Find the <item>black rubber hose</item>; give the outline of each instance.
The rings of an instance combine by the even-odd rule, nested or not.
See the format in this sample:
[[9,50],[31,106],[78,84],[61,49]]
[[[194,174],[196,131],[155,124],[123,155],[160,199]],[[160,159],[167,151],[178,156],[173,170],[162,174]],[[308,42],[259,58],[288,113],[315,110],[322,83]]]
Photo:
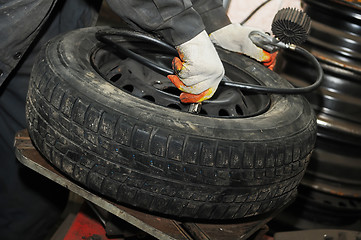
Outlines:
[[299,53],[308,59],[316,67],[317,75],[316,81],[311,85],[305,87],[295,88],[272,88],[259,85],[254,85],[242,83],[238,83],[231,81],[226,77],[222,80],[221,84],[227,86],[236,87],[242,90],[255,92],[260,93],[286,94],[301,94],[308,93],[318,88],[321,84],[324,75],[323,70],[317,59],[309,52],[302,47],[296,46],[293,50]]
[[[135,38],[141,40],[152,43],[164,48],[169,51],[175,56],[179,55],[174,47],[151,35],[144,33],[126,30],[117,30],[119,29],[111,31],[100,31],[96,33],[96,38],[100,41],[106,44],[116,50],[139,62],[157,72],[165,76],[174,74],[173,70],[160,66],[146,58],[122,46],[106,37],[113,36]],[[238,88],[245,91],[261,93],[284,94],[302,94],[310,92],[318,88],[322,82],[323,76],[323,70],[317,59],[309,52],[302,47],[296,46],[294,49],[288,48],[302,55],[310,61],[316,67],[317,75],[316,81],[313,84],[306,87],[292,88],[273,88],[260,85],[256,85],[243,83],[238,83],[231,80],[228,77],[224,76],[220,84],[225,86],[234,87]]]
[[141,40],[152,43],[169,51],[173,56],[178,56],[177,50],[172,46],[159,39],[145,33],[138,32],[127,30],[123,30],[101,31],[96,32],[96,38],[100,41],[106,44],[115,50],[126,55],[127,56],[133,59],[159,73],[163,75],[170,75],[174,74],[173,70],[171,69],[160,66],[146,58],[120,45],[108,38],[108,37],[112,36],[125,37]]

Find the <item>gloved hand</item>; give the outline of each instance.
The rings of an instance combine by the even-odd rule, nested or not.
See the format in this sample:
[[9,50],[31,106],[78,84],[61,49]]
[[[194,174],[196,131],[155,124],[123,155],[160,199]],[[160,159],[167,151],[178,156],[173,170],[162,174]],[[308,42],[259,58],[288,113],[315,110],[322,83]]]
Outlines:
[[178,51],[180,58],[176,57],[173,60],[173,70],[175,71],[175,75],[169,75],[168,77],[177,88],[184,92],[180,96],[180,100],[184,103],[192,103],[201,102],[210,98],[211,98],[217,89],[220,82],[224,75],[224,70],[223,65],[214,46],[210,40],[206,32],[203,31],[192,39],[176,47]]
[[275,60],[278,52],[270,53],[258,47],[251,41],[249,37],[249,33],[256,30],[259,31],[259,29],[243,26],[236,23],[232,23],[210,34],[210,38],[213,43],[227,50],[244,54],[262,63],[267,67],[272,70],[275,64]]

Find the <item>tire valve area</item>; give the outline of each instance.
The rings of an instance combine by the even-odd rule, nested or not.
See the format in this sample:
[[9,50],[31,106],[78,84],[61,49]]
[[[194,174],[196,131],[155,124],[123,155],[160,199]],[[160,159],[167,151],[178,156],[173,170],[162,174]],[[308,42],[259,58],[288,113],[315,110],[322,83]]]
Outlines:
[[[181,91],[174,86],[166,77],[129,58],[123,57],[119,58],[118,55],[107,49],[99,49],[93,53],[92,61],[92,65],[97,72],[108,82],[118,88],[134,96],[158,105],[184,112],[189,112],[189,105],[181,103],[179,99]],[[238,89],[224,86],[220,86],[211,100],[203,101],[201,110],[197,113],[202,116],[225,118],[244,118],[254,116],[266,111],[269,107],[270,103],[270,99],[268,95],[262,94],[244,94]],[[144,54],[158,64],[164,64],[171,61],[172,56],[166,54],[158,54],[154,53],[150,54],[145,52]],[[228,64],[224,63],[227,72],[232,76],[238,70]],[[241,79],[246,79],[252,83],[252,79],[246,76]]]

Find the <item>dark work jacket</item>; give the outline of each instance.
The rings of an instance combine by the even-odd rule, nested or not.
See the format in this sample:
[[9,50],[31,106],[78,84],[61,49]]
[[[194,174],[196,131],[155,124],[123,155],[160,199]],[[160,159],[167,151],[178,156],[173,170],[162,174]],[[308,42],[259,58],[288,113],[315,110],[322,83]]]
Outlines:
[[169,43],[175,46],[183,43],[191,39],[203,30],[206,29],[208,33],[210,33],[229,24],[230,22],[223,7],[222,0],[107,0],[112,9],[127,22],[132,25],[147,31],[159,34]]
[[[206,28],[209,33],[230,23],[228,18],[222,5],[222,0],[114,0],[106,0],[111,8],[128,23],[146,31],[158,34],[164,38],[167,42],[175,46],[185,42],[189,40]],[[44,25],[51,13],[57,0],[11,0],[0,0],[0,86],[16,66]],[[95,0],[87,0],[91,2]]]
[[[29,48],[31,46],[38,42],[40,33],[44,32],[45,28],[49,26],[48,20],[53,21],[54,14],[58,15],[56,21],[60,21],[56,29],[51,30],[54,34],[71,30],[75,27],[83,27],[93,25],[98,17],[93,7],[97,1],[93,0],[77,0],[73,3],[69,4],[63,4],[68,1],[46,0],[0,0],[0,86],[18,64]],[[63,8],[59,13],[59,6]],[[86,1],[92,2],[90,5]],[[56,7],[56,13],[53,12]]]

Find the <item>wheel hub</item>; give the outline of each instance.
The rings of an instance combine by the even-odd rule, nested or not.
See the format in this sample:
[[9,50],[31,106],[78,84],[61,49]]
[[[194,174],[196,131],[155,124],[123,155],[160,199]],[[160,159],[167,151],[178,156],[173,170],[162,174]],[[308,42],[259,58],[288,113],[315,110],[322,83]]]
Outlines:
[[[164,76],[121,54],[115,52],[109,47],[102,45],[93,52],[91,60],[94,68],[104,77],[104,79],[116,87],[132,95],[146,100],[158,105],[187,112],[190,105],[181,103],[179,99],[180,91]],[[239,89],[220,85],[212,99],[203,102],[200,115],[214,117],[251,117],[262,113],[266,111],[270,104],[270,98],[267,94],[242,93]],[[150,59],[157,64],[170,68],[173,56],[168,53],[147,44],[140,42],[134,42],[127,41],[118,44],[128,44],[128,47],[139,54]],[[226,71],[226,75],[232,79],[240,79],[244,82],[254,84],[260,84],[258,81],[229,64],[223,63]]]

